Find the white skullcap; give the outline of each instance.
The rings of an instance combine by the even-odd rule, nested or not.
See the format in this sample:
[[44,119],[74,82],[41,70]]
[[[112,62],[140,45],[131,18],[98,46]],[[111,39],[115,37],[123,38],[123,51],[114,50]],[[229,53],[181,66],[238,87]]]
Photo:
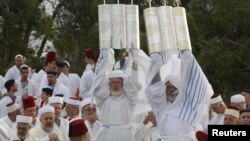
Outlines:
[[28,65],[24,64],[20,66],[20,69],[25,68],[29,68]]
[[217,97],[212,97],[211,100],[210,104],[215,104],[223,101],[221,96],[219,95],[215,96]]
[[20,106],[16,103],[13,102],[13,103],[7,105],[7,113],[10,113],[16,111]]
[[66,98],[65,102],[68,104],[72,105],[79,106],[80,102],[81,101],[71,98]]
[[108,72],[107,73],[106,75],[107,79],[117,77],[121,77],[122,78],[126,75],[122,72],[124,71],[119,70],[116,70]]
[[17,54],[15,57],[15,59],[20,58],[24,59],[22,58],[24,57],[20,54]]
[[231,96],[231,100],[230,101],[235,103],[244,102],[245,102],[245,97],[244,96],[240,94],[236,94],[236,95]]
[[17,115],[16,120],[16,122],[26,123],[31,124],[32,122],[32,117],[20,115]]
[[38,110],[38,115],[40,116],[45,113],[55,113],[54,107],[46,105],[44,106]]
[[83,99],[80,104],[80,107],[81,109],[87,105],[91,104],[91,99],[89,98],[85,98],[87,99]]
[[49,97],[48,102],[50,104],[58,103],[63,104],[63,98],[61,97],[55,96],[51,96],[53,97]]
[[224,115],[228,115],[233,116],[237,118],[239,118],[239,110],[237,110],[233,108],[228,107],[225,111]]
[[161,80],[164,84],[169,81],[177,88],[180,87],[181,79],[181,73],[180,75],[181,67],[181,61],[178,57],[177,55],[172,55],[166,64],[161,67],[160,70],[160,74]]
[[70,68],[70,63],[68,61],[64,61],[62,62],[66,63],[69,68]]

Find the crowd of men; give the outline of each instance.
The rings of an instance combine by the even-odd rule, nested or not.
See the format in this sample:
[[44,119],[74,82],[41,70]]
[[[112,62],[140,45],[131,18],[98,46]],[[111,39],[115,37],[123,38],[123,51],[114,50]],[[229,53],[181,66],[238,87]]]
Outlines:
[[[186,50],[180,51],[157,53],[150,54],[150,57],[141,50],[137,49],[131,49],[126,51],[118,62],[115,61],[113,49],[102,49],[97,53],[88,47],[83,54],[87,64],[80,78],[77,73],[70,73],[70,64],[67,60],[62,61],[58,61],[56,52],[48,52],[44,59],[45,64],[42,69],[37,72],[33,71],[28,64],[26,64],[23,56],[19,54],[15,56],[15,65],[8,70],[4,76],[0,76],[0,140],[19,141],[192,141],[197,140],[202,141],[206,140],[208,125],[250,125],[250,89],[243,90],[242,93],[231,96],[231,103],[226,106],[220,94],[214,93],[204,74],[190,51]],[[138,94],[144,88],[143,94],[147,97],[148,103],[153,109],[133,114],[135,107],[138,103]],[[146,85],[142,83],[139,78],[141,73],[144,73]],[[164,63],[163,54],[169,58],[168,63]],[[145,65],[147,61],[151,65]]]

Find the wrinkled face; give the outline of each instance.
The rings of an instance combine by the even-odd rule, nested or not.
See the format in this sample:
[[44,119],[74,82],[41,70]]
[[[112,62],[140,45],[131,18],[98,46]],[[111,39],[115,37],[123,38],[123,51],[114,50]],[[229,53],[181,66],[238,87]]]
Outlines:
[[119,77],[113,77],[115,78],[110,78],[109,80],[109,84],[111,91],[118,91],[122,90],[123,86],[123,79]]
[[242,114],[241,112],[239,119],[239,123],[242,125],[250,125],[250,112],[243,112]]
[[176,87],[169,81],[165,84],[166,88],[166,93],[167,99],[171,102],[173,102],[176,98],[178,94],[178,91]]
[[52,74],[47,74],[48,83],[50,86],[54,86],[56,82],[56,75]]
[[53,106],[55,110],[55,117],[57,120],[60,116],[62,108],[62,105],[59,103],[54,103],[50,105]]
[[82,114],[83,118],[87,120],[91,123],[93,123],[97,120],[96,107],[95,105],[90,104],[88,105],[87,105],[83,107],[81,113],[82,111]]
[[55,121],[55,117],[54,113],[46,112],[48,113],[43,113],[40,118],[42,129],[43,127],[43,130],[49,133],[52,131],[54,122]]
[[29,69],[21,69],[20,71],[21,79],[23,80],[27,80],[28,78],[29,73]]
[[27,137],[30,127],[31,126],[27,123],[23,123],[19,122],[17,124],[17,136],[21,139],[25,139]]
[[235,125],[239,122],[236,120],[239,120],[235,117],[230,115],[224,115],[224,125]]
[[36,116],[36,112],[37,114],[36,110],[37,110],[36,106],[32,106],[34,107],[27,108],[24,110],[24,114],[28,116],[33,117],[33,120]]
[[24,64],[24,61],[22,57],[18,57],[15,61],[16,66],[17,66],[19,69],[21,65]]

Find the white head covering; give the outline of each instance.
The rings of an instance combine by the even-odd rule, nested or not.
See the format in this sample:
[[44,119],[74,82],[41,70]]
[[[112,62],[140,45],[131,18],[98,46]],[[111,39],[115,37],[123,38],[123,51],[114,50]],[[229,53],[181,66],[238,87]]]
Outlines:
[[13,102],[14,103],[12,103],[8,105],[7,106],[7,113],[10,113],[16,111],[20,106],[18,104]]
[[237,110],[231,107],[227,107],[227,109],[225,111],[224,115],[230,115],[236,117],[234,118],[239,118],[239,110]]
[[15,57],[15,59],[19,58],[23,58],[21,59],[25,58],[20,54],[17,54]]
[[181,67],[181,60],[177,57],[179,56],[173,55],[172,55],[166,64],[161,67],[160,70],[160,74],[161,80],[164,84],[169,81],[177,88],[179,88],[181,84],[181,73],[180,75]]
[[67,64],[68,68],[70,68],[70,63],[67,61],[62,61]]
[[231,100],[230,101],[235,103],[244,102],[245,102],[245,97],[244,96],[240,94],[236,94],[236,95],[231,96]]
[[211,100],[210,104],[215,104],[223,101],[221,96],[220,95],[216,95],[218,96],[211,98]]
[[26,123],[31,124],[32,122],[32,117],[20,115],[17,115],[16,120],[16,122]]
[[20,69],[25,68],[29,68],[28,65],[24,64],[20,66]]
[[54,107],[47,105],[44,106],[38,110],[38,115],[40,116],[45,113],[49,112],[50,113],[55,113]]
[[92,103],[90,98],[85,98],[87,99],[82,100],[80,104],[80,107],[81,109],[87,105],[91,104]]
[[108,80],[110,78],[119,77],[124,78],[125,74],[124,75],[123,71],[119,70],[115,70],[113,71],[107,72],[106,76]]
[[75,105],[75,106],[79,106],[80,105],[80,101],[78,100],[77,100],[70,98],[66,98],[65,102],[68,104]]
[[51,96],[53,97],[49,97],[48,103],[50,104],[57,103],[63,104],[63,98],[62,97],[54,96],[55,97]]

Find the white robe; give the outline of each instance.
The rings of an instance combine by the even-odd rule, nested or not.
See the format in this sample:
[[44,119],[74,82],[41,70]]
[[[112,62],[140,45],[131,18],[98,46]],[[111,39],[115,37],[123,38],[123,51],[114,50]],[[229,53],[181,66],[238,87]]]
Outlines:
[[97,134],[100,129],[101,125],[101,122],[98,120],[92,124],[88,121],[86,119],[85,121],[85,125],[87,126],[89,134],[90,134],[90,140],[93,141],[94,141]]
[[20,76],[20,71],[16,66],[15,64],[14,66],[13,66],[9,69],[8,70],[5,75],[5,80],[7,81],[11,79],[14,79],[15,80],[19,78]]
[[4,77],[0,75],[0,91],[2,94],[6,93],[6,90],[4,86],[5,82],[5,81]]
[[7,115],[7,105],[13,101],[9,96],[4,96],[0,101],[0,108],[1,106],[0,114],[0,118],[1,118]]
[[[93,82],[93,92],[97,105],[100,110],[101,116],[101,120],[103,124],[99,132],[96,137],[96,141],[134,141],[135,139],[133,135],[131,130],[132,126],[129,124],[131,119],[134,108],[136,102],[138,97],[137,93],[141,89],[141,85],[138,82],[138,80],[133,80],[137,78],[136,76],[132,77],[124,78],[124,82],[123,93],[119,96],[115,97],[110,95],[110,89],[109,91],[108,81],[106,77],[106,71],[111,71],[113,67],[114,61],[114,57],[111,49],[109,50],[101,50],[99,64],[97,64],[97,75]],[[130,74],[135,74],[134,72]]]
[[208,124],[211,125],[223,125],[224,123],[224,114],[215,114],[210,120]]
[[167,102],[166,92],[166,88],[165,84],[156,77],[159,71],[159,67],[163,64],[161,61],[161,53],[156,53],[151,56],[152,62],[152,66],[150,67],[149,76],[155,76],[146,81],[150,83],[147,89],[146,88],[146,93],[152,106],[153,111],[156,117],[157,125],[159,132],[161,136],[161,141],[191,141],[196,140],[195,134],[196,130],[196,126],[200,121],[202,117],[207,110],[210,103],[210,98],[213,93],[211,86],[208,82],[206,78],[198,64],[192,55],[188,50],[183,52],[179,52],[181,63],[180,85],[176,86],[179,91],[179,93],[177,97],[173,103]]
[[142,124],[139,130],[137,129],[138,130],[135,135],[136,139],[136,141],[158,141],[158,140],[160,137],[160,135],[158,131],[157,127],[153,126],[154,125],[150,122],[146,125],[143,124],[143,126]]
[[[53,89],[52,97],[53,96],[57,94],[63,94],[64,96],[64,98],[71,97],[72,96],[69,89],[67,88],[69,87],[67,87],[63,84],[57,81]],[[40,92],[41,91],[43,87],[48,87],[48,82],[44,83],[40,88]]]
[[92,96],[92,93],[91,95],[90,91],[94,77],[95,77],[95,73],[91,70],[83,74],[80,80],[80,95],[82,99],[85,99]]
[[42,80],[44,76],[47,76],[47,72],[43,69],[42,69],[37,73],[36,82],[37,84],[41,83]]
[[[37,126],[31,129],[30,128],[29,135],[30,135],[28,139],[34,141],[49,141],[48,135],[50,135],[42,129],[41,124]],[[52,132],[50,133],[54,133],[58,135],[60,141],[67,141],[64,136],[61,132],[57,127],[53,127]],[[56,126],[55,123],[54,126]]]
[[73,96],[74,94],[73,90],[70,84],[69,79],[65,74],[61,72],[57,78],[57,82],[60,83],[64,84],[69,90],[71,95]]
[[60,118],[60,122],[61,122],[59,127],[57,124],[55,124],[56,126],[61,132],[64,136],[66,138],[68,138],[69,132],[69,121],[61,117],[58,118]]
[[4,117],[0,119],[0,124],[3,125],[8,132],[8,137],[10,137],[14,128],[15,124],[15,122],[12,122],[7,115],[5,116]]
[[68,77],[71,88],[73,92],[74,95],[79,87],[80,83],[80,78],[78,74],[74,73],[69,73]]
[[10,140],[10,136],[9,131],[7,128],[7,125],[5,124],[0,123],[0,139],[1,141]]

